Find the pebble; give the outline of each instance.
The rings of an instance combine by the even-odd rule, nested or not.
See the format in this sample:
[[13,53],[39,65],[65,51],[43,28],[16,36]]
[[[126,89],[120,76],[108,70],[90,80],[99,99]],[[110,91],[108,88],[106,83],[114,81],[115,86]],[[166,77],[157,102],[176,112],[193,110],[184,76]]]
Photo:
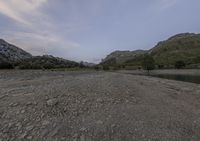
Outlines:
[[32,136],[28,136],[27,139],[30,140],[32,139]]
[[99,120],[95,123],[99,124],[103,124],[103,121]]
[[62,141],[66,140],[66,137],[61,137],[61,139]]
[[49,124],[50,122],[48,120],[44,120],[42,123],[43,126],[45,126]]
[[24,132],[21,136],[21,139],[24,139],[27,135],[26,131],[25,134]]
[[80,141],[85,141],[85,136],[83,135],[80,136]]
[[47,105],[50,106],[56,106],[54,105],[58,104],[58,100],[54,98],[55,99],[51,99],[47,101]]
[[26,130],[29,131],[33,129],[35,127],[31,125],[31,126],[26,127]]
[[22,124],[21,123],[17,123],[16,125],[18,130],[20,130],[22,128]]
[[23,110],[22,109],[21,114],[25,113],[25,110]]
[[18,106],[20,104],[16,103],[10,103],[9,106],[14,107]]
[[32,102],[28,102],[27,101],[26,106],[28,106],[32,105]]
[[82,131],[83,131],[83,132],[87,130],[85,127],[83,127],[79,130]]

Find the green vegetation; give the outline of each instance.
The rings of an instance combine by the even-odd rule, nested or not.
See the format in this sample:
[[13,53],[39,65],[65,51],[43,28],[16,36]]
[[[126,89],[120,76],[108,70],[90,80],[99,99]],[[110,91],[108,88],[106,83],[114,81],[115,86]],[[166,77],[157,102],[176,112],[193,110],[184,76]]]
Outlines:
[[145,55],[143,59],[142,64],[143,69],[148,71],[149,74],[149,71],[155,69],[155,62],[152,56],[148,55]]
[[49,69],[66,68],[72,68],[81,66],[82,68],[82,64],[80,64],[76,62],[71,61],[63,59],[45,55],[46,56],[39,56],[28,59],[25,60],[19,63],[18,66],[21,69]]
[[11,63],[7,62],[1,60],[0,65],[0,69],[13,69],[14,67]]
[[[140,69],[143,65],[143,61],[145,60],[146,53],[147,54],[153,58],[155,62],[155,68],[159,69],[172,68],[200,68],[200,34],[197,34],[185,33],[183,34],[179,34],[172,37],[165,41],[160,42],[153,48],[147,51],[141,51],[136,53],[133,51],[134,52],[128,51],[117,51],[112,53],[106,57],[107,58],[102,61],[102,64],[111,66],[112,67],[120,69],[122,69],[118,66],[124,66],[124,68]],[[182,60],[182,65],[181,62],[178,61]]]
[[177,61],[175,64],[175,68],[178,69],[184,68],[186,65],[184,61]]
[[10,69],[14,68],[25,69],[50,69],[75,68],[86,69],[88,68],[98,70],[108,70],[131,69],[140,69],[142,68],[148,71],[155,68],[157,69],[174,68],[180,69],[181,68],[200,68],[200,34],[183,33],[185,34],[179,34],[172,37],[165,41],[160,42],[153,48],[147,51],[146,50],[126,51],[116,51],[110,54],[104,59],[102,61],[99,65],[94,66],[94,64],[83,62],[79,63],[47,55],[34,57],[30,54],[4,41],[1,41],[4,46],[5,43],[5,47],[1,48],[0,59],[0,69]]
[[177,35],[168,39],[168,40],[158,43],[158,45],[151,50],[151,54],[154,58],[156,62],[157,65],[164,65],[167,69],[178,61],[182,61],[187,65],[193,64],[200,63],[199,57],[200,51],[200,35],[198,34],[181,34]]

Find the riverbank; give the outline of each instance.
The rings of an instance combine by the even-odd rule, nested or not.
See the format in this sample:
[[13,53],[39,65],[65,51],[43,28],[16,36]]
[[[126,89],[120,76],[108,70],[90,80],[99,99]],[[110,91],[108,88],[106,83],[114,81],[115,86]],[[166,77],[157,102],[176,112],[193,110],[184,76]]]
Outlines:
[[[161,70],[154,70],[150,71],[150,75],[159,75],[163,74],[164,76],[164,74],[173,75],[189,75],[200,76],[200,69],[165,69]],[[146,75],[147,73],[147,71],[143,70],[119,70],[121,71],[116,71],[118,72],[128,74],[142,75]]]

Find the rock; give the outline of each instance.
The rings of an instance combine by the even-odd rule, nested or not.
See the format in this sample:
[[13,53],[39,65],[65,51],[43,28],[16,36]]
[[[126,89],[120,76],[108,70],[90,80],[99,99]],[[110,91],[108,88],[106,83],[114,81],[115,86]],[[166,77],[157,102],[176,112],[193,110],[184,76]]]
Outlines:
[[21,114],[25,113],[25,110],[21,110]]
[[29,106],[33,104],[32,102],[28,102],[27,101],[26,106]]
[[30,125],[32,126],[27,126],[26,129],[28,131],[32,130],[34,127],[35,126]]
[[10,103],[9,106],[14,107],[18,106],[20,104],[16,103]]
[[51,123],[47,120],[44,120],[42,123],[43,126],[45,126]]
[[88,128],[82,127],[80,130],[80,131],[85,132],[87,129]]
[[16,125],[18,130],[20,130],[22,128],[22,124],[21,123],[17,123]]
[[27,136],[27,132],[26,132],[22,134],[20,138],[23,139]]
[[47,101],[47,106],[54,106],[58,104],[58,100],[55,98],[51,99]]
[[95,123],[99,124],[103,124],[103,121],[99,120]]
[[32,136],[28,136],[27,138],[28,140],[32,140]]
[[61,137],[61,141],[62,141],[66,140],[66,137]]
[[80,141],[85,141],[85,136],[83,135],[80,136]]

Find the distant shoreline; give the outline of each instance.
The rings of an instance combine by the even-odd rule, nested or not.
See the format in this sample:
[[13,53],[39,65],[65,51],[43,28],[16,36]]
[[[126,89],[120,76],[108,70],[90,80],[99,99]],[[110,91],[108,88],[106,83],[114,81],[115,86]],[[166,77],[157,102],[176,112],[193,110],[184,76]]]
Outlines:
[[[165,69],[161,70],[154,70],[150,71],[150,75],[158,75],[162,74],[177,75],[187,75],[200,76],[200,69]],[[123,73],[131,74],[140,75],[144,75],[148,73],[144,70],[121,70],[116,72]]]

